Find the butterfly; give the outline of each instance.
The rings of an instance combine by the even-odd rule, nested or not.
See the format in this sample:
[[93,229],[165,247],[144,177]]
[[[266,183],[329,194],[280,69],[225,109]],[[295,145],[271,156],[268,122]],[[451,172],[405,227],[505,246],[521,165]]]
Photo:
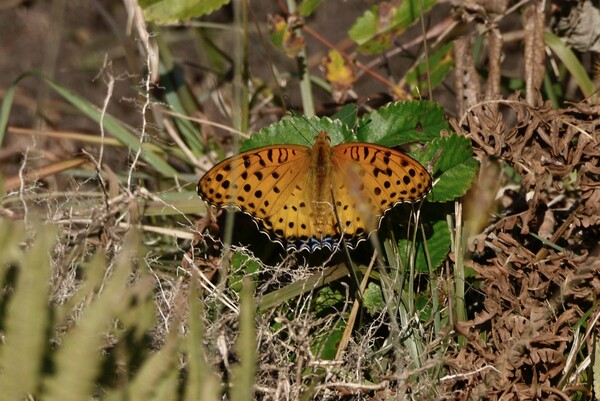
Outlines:
[[290,249],[307,250],[312,251],[324,247],[331,249],[343,238],[351,249],[377,228],[385,212],[402,202],[415,202],[425,197],[431,191],[432,179],[425,167],[404,153],[379,145],[359,142],[343,143],[332,147],[330,137],[322,130],[316,137],[312,147],[297,145],[273,145],[256,148],[231,157],[217,164],[200,179],[197,189],[199,196],[209,204],[220,208],[233,206],[253,217],[259,228],[273,240]]

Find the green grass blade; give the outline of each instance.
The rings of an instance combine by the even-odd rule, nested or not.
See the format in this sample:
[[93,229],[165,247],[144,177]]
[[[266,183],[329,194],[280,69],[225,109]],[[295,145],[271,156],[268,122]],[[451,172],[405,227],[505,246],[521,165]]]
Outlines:
[[571,49],[557,36],[549,32],[544,32],[544,38],[546,43],[554,53],[563,63],[572,75],[585,97],[593,95],[596,89],[594,84],[588,75],[585,69]]
[[250,279],[246,277],[240,296],[240,334],[236,343],[236,350],[241,362],[232,369],[231,401],[252,401],[254,398],[254,383],[257,366],[256,336],[255,319],[254,315],[255,305],[253,297],[254,287]]
[[32,71],[23,74],[16,79],[8,88],[0,110],[0,144],[5,133],[8,121],[8,116],[11,107],[14,90],[17,84],[23,79],[29,77],[38,78],[48,85],[57,93],[78,110],[92,120],[98,124],[103,123],[107,131],[121,142],[130,148],[133,153],[138,152],[141,148],[141,157],[155,169],[164,176],[172,177],[178,175],[177,171],[170,166],[161,156],[149,150],[141,144],[139,138],[132,134],[130,129],[124,124],[109,114],[105,114],[103,118],[101,111],[87,100],[81,97],[66,87],[36,71]]
[[49,311],[48,304],[50,276],[52,271],[49,256],[56,236],[54,227],[47,226],[39,228],[34,244],[22,257],[19,264],[14,292],[8,304],[6,314],[5,338],[0,357],[0,400],[4,401],[24,399],[27,394],[34,394],[39,386],[42,362],[45,351],[47,327],[49,319]]
[[[45,401],[74,401],[89,400],[95,390],[94,384],[99,374],[103,356],[99,351],[102,347],[106,331],[110,328],[112,321],[125,309],[129,306],[129,299],[133,293],[127,286],[129,276],[132,270],[132,264],[137,246],[137,239],[132,236],[125,241],[112,275],[108,280],[99,296],[83,311],[83,315],[78,324],[64,337],[61,348],[56,353],[55,364],[56,374],[48,379],[45,385],[45,394],[41,399]],[[91,264],[93,269],[106,269],[106,265],[101,256],[97,255]]]
[[194,286],[188,298],[189,311],[188,322],[188,334],[185,345],[188,357],[188,374],[185,389],[184,401],[194,401],[198,400],[211,401],[218,401],[219,397],[219,383],[218,379],[211,371],[204,352],[204,326],[201,317],[202,312],[199,301],[199,292],[197,286]]

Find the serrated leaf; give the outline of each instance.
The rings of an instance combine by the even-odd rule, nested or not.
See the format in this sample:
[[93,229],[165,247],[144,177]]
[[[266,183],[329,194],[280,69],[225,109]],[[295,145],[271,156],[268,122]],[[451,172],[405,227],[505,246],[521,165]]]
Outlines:
[[311,146],[316,135],[321,131],[326,131],[330,137],[332,145],[353,140],[354,136],[351,130],[340,121],[323,118],[292,117],[262,129],[241,145],[240,151],[244,151],[263,146],[281,144],[295,144],[307,146]]
[[[446,220],[441,216],[437,216],[438,219],[432,222],[427,219],[434,218],[423,213],[420,221],[429,221],[426,240],[432,269],[433,270],[440,266],[447,256],[450,250],[451,240]],[[417,271],[426,273],[430,271],[425,252],[425,243],[420,231],[415,242],[415,267]],[[398,248],[401,259],[407,262],[410,249],[412,245],[412,240],[406,239],[402,239],[398,241]]]
[[[295,144],[307,146],[311,146],[316,135],[321,131],[326,131],[331,139],[332,146],[346,142],[365,142],[378,144],[391,147],[417,141],[426,142],[439,137],[440,131],[450,129],[445,119],[443,109],[435,103],[425,101],[394,102],[378,110],[364,116],[359,122],[355,134],[344,122],[353,122],[356,109],[350,110],[348,119],[343,121],[337,119],[297,116],[285,119],[262,129],[241,145],[240,152],[264,146],[282,144]],[[339,112],[336,117],[343,113]]]
[[185,21],[208,14],[229,3],[229,0],[139,0],[139,5],[143,10],[145,19],[158,24],[164,24]]
[[363,294],[363,304],[371,315],[375,315],[379,311],[383,310],[385,303],[382,292],[380,286],[373,282],[370,282],[365,290]]
[[395,102],[364,116],[359,122],[357,130],[357,140],[364,142],[369,142],[391,147],[413,142],[427,142],[439,137],[441,131],[450,129],[444,115],[444,110],[435,103],[426,101]]
[[391,47],[392,39],[392,35],[388,30],[391,28],[383,22],[392,11],[388,9],[380,11],[380,6],[376,5],[359,17],[351,28],[348,33],[350,38],[359,45],[359,51],[369,54],[374,54],[383,52],[387,50]]
[[371,54],[378,53],[388,50],[391,46],[395,37],[403,32],[415,22],[424,13],[428,12],[436,2],[436,0],[405,0],[397,7],[392,6],[388,3],[381,3],[373,7],[356,20],[349,32],[349,37],[359,45],[359,50],[365,53]]
[[433,141],[429,144],[426,152],[422,155],[416,155],[424,160],[433,160],[439,152],[439,158],[436,162],[433,169],[433,174],[437,180],[430,195],[426,199],[431,202],[442,202],[451,201],[459,197],[464,195],[471,186],[476,176],[478,168],[478,163],[474,158],[470,140],[465,137],[454,134]]

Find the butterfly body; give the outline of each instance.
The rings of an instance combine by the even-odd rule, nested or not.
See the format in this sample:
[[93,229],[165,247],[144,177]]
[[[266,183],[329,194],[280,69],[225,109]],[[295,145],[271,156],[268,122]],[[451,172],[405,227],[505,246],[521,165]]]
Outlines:
[[234,206],[254,217],[261,229],[269,234],[274,240],[291,248],[311,250],[322,247],[332,248],[342,237],[352,246],[378,227],[379,222],[384,213],[398,203],[418,201],[431,190],[431,178],[423,166],[405,154],[382,146],[364,143],[344,143],[332,147],[326,132],[319,132],[312,147],[296,145],[279,145],[267,146],[248,151],[222,161],[204,175],[198,185],[198,193],[207,203],[219,207]]

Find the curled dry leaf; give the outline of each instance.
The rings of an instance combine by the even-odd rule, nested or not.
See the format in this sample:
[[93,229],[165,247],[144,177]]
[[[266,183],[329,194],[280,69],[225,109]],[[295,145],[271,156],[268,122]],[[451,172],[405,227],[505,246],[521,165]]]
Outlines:
[[[585,327],[600,334],[594,315],[584,315],[592,308],[600,290],[600,262],[596,256],[600,223],[600,135],[597,126],[600,119],[600,107],[582,104],[559,110],[554,109],[548,104],[534,108],[515,97],[505,101],[498,101],[495,107],[473,107],[454,127],[472,139],[476,152],[481,159],[493,157],[513,169],[518,176],[509,190],[505,191],[501,204],[504,208],[490,224],[477,235],[475,260],[471,262],[480,283],[483,301],[471,320],[456,327],[469,338],[469,345],[448,358],[447,365],[456,380],[443,382],[453,394],[460,394],[460,388],[479,389],[487,400],[512,399],[565,399],[575,396],[576,388],[562,385],[570,380],[578,384],[579,377],[565,369],[568,355],[575,342],[573,328],[580,319],[586,319]],[[547,246],[542,239],[552,242],[554,247]],[[456,399],[468,399],[466,393]],[[516,191],[514,184],[521,185]]]

